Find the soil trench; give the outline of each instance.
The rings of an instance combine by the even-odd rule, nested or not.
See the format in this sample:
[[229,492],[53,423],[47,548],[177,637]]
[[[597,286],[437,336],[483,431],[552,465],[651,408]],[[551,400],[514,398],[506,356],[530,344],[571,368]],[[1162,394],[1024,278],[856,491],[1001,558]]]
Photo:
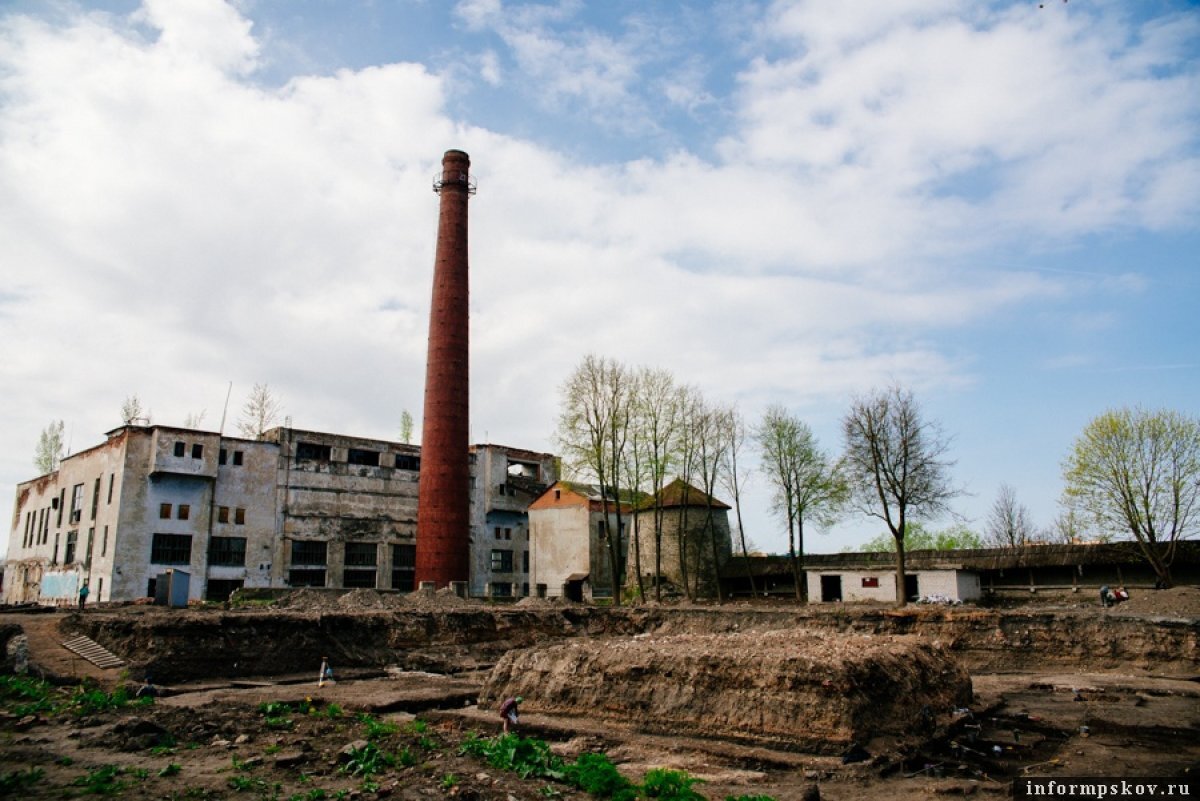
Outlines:
[[[654,766],[687,770],[704,798],[763,796],[778,799],[810,797],[815,784],[822,799],[915,798],[974,794],[1006,796],[1019,776],[1195,776],[1200,766],[1200,692],[1195,595],[1170,591],[1184,599],[1171,615],[1066,605],[995,610],[961,607],[797,609],[761,606],[600,608],[569,605],[497,606],[449,602],[437,608],[315,608],[295,601],[281,608],[167,610],[136,606],[34,616],[0,613],[0,638],[10,672],[21,659],[27,670],[61,683],[98,677],[104,686],[138,689],[149,674],[159,697],[154,705],[69,714],[0,715],[0,784],[19,770],[40,772],[13,798],[71,797],[105,769],[126,798],[412,798],[543,799],[547,780],[524,780],[459,751],[470,731],[490,736],[500,729],[495,707],[504,696],[523,695],[521,734],[545,738],[564,759],[602,750],[635,782]],[[399,760],[372,777],[347,772],[341,751],[373,731],[359,714],[397,725],[378,742]],[[83,633],[129,662],[125,669],[104,671],[61,653],[55,643]],[[336,683],[317,686],[317,668],[324,656],[334,665]],[[551,795],[588,797],[559,783]]]

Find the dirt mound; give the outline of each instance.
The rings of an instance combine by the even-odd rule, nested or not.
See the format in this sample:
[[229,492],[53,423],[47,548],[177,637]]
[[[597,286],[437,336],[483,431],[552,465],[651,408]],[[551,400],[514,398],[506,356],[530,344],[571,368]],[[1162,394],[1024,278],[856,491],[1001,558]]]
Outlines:
[[1130,590],[1130,600],[1116,607],[1117,611],[1148,615],[1187,618],[1200,618],[1200,588],[1184,586],[1163,590]]
[[347,610],[370,609],[381,609],[386,607],[383,594],[371,589],[355,589],[337,598],[337,606],[342,609]]
[[302,588],[293,591],[278,599],[274,604],[276,608],[300,611],[331,611],[339,609],[339,594],[317,589]]
[[419,590],[403,595],[392,596],[393,603],[397,608],[427,610],[438,610],[475,607],[481,605],[481,602],[462,598],[447,587],[432,593]]
[[527,709],[638,722],[648,732],[712,736],[786,749],[837,754],[853,743],[884,736],[898,741],[932,731],[940,718],[945,719],[972,699],[968,672],[940,646],[914,637],[779,630],[733,634],[654,636],[642,635],[626,639],[591,639],[507,653],[497,665],[480,697],[481,704],[495,704],[501,697],[523,695]]

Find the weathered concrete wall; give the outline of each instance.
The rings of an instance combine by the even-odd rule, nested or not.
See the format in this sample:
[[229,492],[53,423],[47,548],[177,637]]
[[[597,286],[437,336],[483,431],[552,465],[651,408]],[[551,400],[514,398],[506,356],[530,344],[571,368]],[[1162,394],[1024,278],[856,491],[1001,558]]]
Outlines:
[[585,501],[584,505],[564,505],[530,511],[531,585],[546,584],[548,596],[555,597],[562,595],[564,582],[568,576],[575,574],[587,574],[591,571],[590,526],[591,517]]
[[[832,576],[841,577],[842,601],[847,603],[862,602],[892,602],[896,599],[895,584],[896,578],[894,569],[882,570],[805,570],[809,602],[818,603],[823,602],[822,577]],[[978,575],[969,571],[947,569],[909,571],[907,575],[916,576],[918,593],[921,597],[938,596],[960,601],[975,600],[982,596]],[[877,586],[872,587],[865,584],[874,581]]]
[[[511,585],[513,595],[520,595],[525,585],[533,583],[530,575],[524,568],[526,554],[530,549],[528,507],[542,487],[556,480],[555,461],[553,455],[496,445],[474,445],[472,467],[471,555],[469,588],[472,595],[483,595],[490,586],[499,583]],[[492,550],[508,550],[512,552],[512,571],[493,571]],[[499,527],[500,537],[495,536]]]

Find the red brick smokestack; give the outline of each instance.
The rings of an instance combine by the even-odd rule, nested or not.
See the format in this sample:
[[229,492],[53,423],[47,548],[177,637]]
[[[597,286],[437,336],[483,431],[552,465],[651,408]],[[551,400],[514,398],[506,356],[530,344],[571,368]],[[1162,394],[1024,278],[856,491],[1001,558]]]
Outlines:
[[474,184],[469,175],[469,156],[460,150],[448,150],[443,157],[441,177],[434,181],[434,189],[441,196],[430,319],[419,488],[415,580],[433,582],[440,588],[453,581],[469,581],[469,426],[468,313],[468,196],[474,193]]

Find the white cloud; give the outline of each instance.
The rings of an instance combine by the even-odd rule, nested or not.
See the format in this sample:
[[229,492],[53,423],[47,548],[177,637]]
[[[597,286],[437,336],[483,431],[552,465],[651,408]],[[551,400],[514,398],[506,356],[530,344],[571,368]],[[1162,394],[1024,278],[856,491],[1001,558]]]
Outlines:
[[[959,4],[888,3],[867,17],[854,3],[778,5],[770,57],[751,61],[740,76],[736,124],[713,158],[695,148],[588,166],[557,150],[449,118],[444,80],[420,64],[394,63],[264,87],[253,79],[259,50],[250,21],[220,3],[155,1],[131,20],[80,14],[62,27],[20,16],[0,17],[0,240],[6,243],[0,318],[0,382],[19,389],[0,398],[7,453],[0,455],[0,484],[26,479],[37,432],[53,417],[74,423],[76,447],[93,444],[114,423],[122,398],[136,391],[165,424],[204,408],[216,426],[228,381],[234,381],[233,416],[253,382],[270,382],[298,426],[393,437],[403,408],[420,417],[428,297],[437,205],[429,186],[442,151],[457,146],[470,152],[481,189],[471,203],[473,437],[549,449],[559,383],[584,352],[665,367],[719,399],[741,401],[749,415],[780,397],[823,413],[850,394],[899,375],[912,387],[970,387],[979,369],[972,351],[951,334],[1035,302],[1144,289],[1137,267],[1109,283],[976,265],[1006,263],[991,250],[1131,225],[1173,226],[1192,219],[1199,203],[1194,129],[1194,64],[1150,50],[1181,48],[1192,18],[1158,21],[1131,38],[1127,29],[1018,10],[976,18]],[[495,0],[473,0],[457,6],[458,19],[473,30],[495,30],[509,51],[482,50],[474,66],[491,87],[531,80],[529,91],[645,131],[663,124],[646,97],[666,95],[675,110],[718,104],[699,59],[662,71],[655,24],[639,20],[618,32],[570,28],[580,4],[506,6]],[[1076,324],[1111,327],[1111,313],[1080,310]]]

